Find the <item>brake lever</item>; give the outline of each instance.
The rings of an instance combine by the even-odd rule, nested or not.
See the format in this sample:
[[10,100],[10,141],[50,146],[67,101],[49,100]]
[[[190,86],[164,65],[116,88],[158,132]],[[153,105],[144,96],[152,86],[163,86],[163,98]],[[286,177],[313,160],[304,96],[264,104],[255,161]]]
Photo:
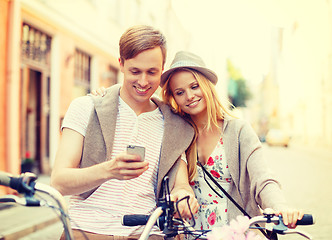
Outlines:
[[283,232],[285,233],[282,234],[298,234],[310,240],[312,239],[312,235],[311,237],[309,234],[299,230],[291,229],[289,229]]
[[284,234],[285,231],[289,230],[289,229],[283,222],[282,216],[280,214],[279,217],[279,221],[278,225],[273,226],[273,231],[279,234]]
[[285,235],[286,234],[298,234],[308,239],[312,239],[312,238],[309,234],[299,230],[293,229],[289,229],[283,222],[282,216],[280,214],[279,219],[279,224],[274,226],[273,228],[273,232],[275,232],[279,234]]
[[184,222],[186,222],[184,218],[182,217],[180,211],[179,213],[179,209],[178,205],[181,201],[185,201],[186,199],[187,205],[188,207],[191,214],[191,215],[190,219],[191,218],[193,222],[192,225],[188,225],[193,228],[194,227],[196,222],[195,223],[195,219],[190,207],[189,200],[189,196],[186,196],[176,202],[176,211],[179,216],[180,219]]

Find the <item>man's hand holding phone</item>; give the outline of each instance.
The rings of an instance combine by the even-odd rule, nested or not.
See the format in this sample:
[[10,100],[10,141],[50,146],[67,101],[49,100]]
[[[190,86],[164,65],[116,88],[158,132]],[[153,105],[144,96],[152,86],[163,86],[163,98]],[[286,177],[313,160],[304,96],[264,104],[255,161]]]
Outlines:
[[110,179],[127,180],[132,179],[138,177],[145,172],[148,168],[148,162],[144,161],[145,155],[145,148],[141,146],[128,145],[126,152],[118,155],[114,158],[112,160],[104,162],[107,171],[109,175],[108,178]]

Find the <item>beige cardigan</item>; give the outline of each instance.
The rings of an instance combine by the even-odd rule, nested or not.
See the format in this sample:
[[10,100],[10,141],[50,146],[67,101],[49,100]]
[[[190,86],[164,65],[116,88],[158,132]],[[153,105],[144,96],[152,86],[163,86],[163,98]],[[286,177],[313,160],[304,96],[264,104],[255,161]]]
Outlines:
[[[112,150],[117,117],[119,98],[120,85],[115,85],[107,89],[105,97],[96,96],[92,96],[95,108],[91,115],[88,125],[84,141],[84,145],[80,167],[83,168],[91,166],[105,161],[110,158]],[[164,131],[159,162],[158,180],[155,192],[158,199],[163,177],[167,175],[170,177],[170,187],[171,189],[174,183],[174,178],[181,155],[189,146],[192,141],[194,134],[193,128],[184,120],[179,116],[173,113],[168,106],[159,100],[160,99],[153,98],[153,100],[158,106],[162,112],[164,119]],[[97,189],[96,188],[81,194],[82,197],[86,198]]]
[[[264,158],[262,146],[256,134],[248,122],[237,119],[232,119],[230,120],[225,120],[224,127],[223,142],[224,142],[226,158],[228,162],[229,169],[232,179],[231,185],[228,192],[240,206],[242,206],[250,216],[261,215],[258,205],[259,205],[261,209],[270,208],[278,209],[279,204],[285,204],[285,199],[278,182],[273,176]],[[228,201],[228,217],[230,220],[242,214],[235,206],[232,202]]]

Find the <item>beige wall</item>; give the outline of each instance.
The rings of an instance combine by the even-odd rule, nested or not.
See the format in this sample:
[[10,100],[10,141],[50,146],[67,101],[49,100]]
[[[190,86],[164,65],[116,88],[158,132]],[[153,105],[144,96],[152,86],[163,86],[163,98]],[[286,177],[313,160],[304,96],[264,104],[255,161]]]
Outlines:
[[[6,78],[6,74],[7,44],[6,37],[8,22],[7,23],[8,15],[8,0],[0,0],[0,7],[1,11],[0,18],[0,49],[1,47],[0,56],[0,171],[7,171],[6,160],[5,162],[6,156],[6,138],[5,140],[6,132],[6,121],[5,117],[6,105],[6,89],[7,85],[5,80]],[[5,188],[0,187],[0,194],[5,194]]]

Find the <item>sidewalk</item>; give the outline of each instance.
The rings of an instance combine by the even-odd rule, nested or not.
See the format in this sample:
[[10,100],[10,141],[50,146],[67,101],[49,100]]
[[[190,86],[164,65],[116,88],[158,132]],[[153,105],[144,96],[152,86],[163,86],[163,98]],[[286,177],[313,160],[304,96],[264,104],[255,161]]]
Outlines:
[[[14,239],[16,240],[38,231],[56,223],[59,223],[60,221],[57,214],[53,209],[46,207],[27,207],[18,205],[8,204],[1,204],[0,213],[0,240],[9,240]],[[42,183],[49,184],[49,176],[41,175],[38,177],[38,181]],[[58,239],[61,234],[61,230],[58,236],[54,236],[53,240],[54,239]]]

